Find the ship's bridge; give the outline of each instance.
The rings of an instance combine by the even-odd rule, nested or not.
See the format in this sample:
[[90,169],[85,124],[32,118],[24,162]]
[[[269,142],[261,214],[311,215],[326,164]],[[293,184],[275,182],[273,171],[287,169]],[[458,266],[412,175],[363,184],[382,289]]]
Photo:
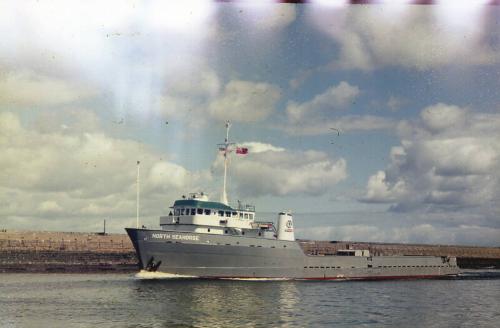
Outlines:
[[164,216],[160,217],[160,225],[165,229],[170,229],[205,232],[212,233],[227,233],[228,229],[250,229],[254,228],[255,214],[255,207],[251,205],[244,205],[240,202],[235,206],[230,206],[220,202],[209,201],[207,196],[202,193],[196,193],[175,201],[168,216]]

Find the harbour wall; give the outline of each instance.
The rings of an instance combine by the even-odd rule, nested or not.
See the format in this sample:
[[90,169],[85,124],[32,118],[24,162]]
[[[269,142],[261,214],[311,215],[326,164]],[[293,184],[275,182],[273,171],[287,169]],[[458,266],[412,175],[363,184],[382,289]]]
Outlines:
[[413,256],[449,256],[456,257],[459,267],[468,269],[491,268],[500,269],[500,247],[482,247],[470,246],[448,245],[410,244],[363,242],[337,241],[317,241],[301,240],[300,243],[306,254],[315,255],[331,255],[340,249],[348,249],[369,250],[371,255],[380,256],[392,256],[396,255]]
[[0,272],[133,272],[138,270],[136,254],[127,235],[123,234],[104,234],[69,232],[10,231],[0,230]]
[[[70,232],[12,231],[0,230],[0,272],[137,272],[137,258],[131,242],[126,234],[105,234]],[[368,249],[372,255],[409,255],[455,256],[461,268],[500,268],[500,247],[485,247],[438,245],[377,243],[334,241],[319,241],[299,240],[300,244],[306,253],[312,255],[330,255],[341,249]]]

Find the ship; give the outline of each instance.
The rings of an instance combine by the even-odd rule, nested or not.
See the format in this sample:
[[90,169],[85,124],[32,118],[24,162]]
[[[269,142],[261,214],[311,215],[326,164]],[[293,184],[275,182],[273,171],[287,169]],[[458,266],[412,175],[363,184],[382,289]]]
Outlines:
[[224,143],[217,145],[224,158],[224,171],[223,188],[220,201],[211,201],[206,193],[200,192],[184,195],[174,202],[169,214],[160,217],[159,227],[155,229],[145,228],[125,228],[137,253],[139,270],[162,273],[175,277],[183,277],[217,279],[254,279],[339,280],[359,280],[437,278],[455,276],[460,272],[455,257],[421,256],[382,256],[372,253],[367,249],[340,249],[332,254],[309,253],[304,250],[299,240],[295,240],[293,217],[291,211],[282,211],[277,214],[276,223],[258,220],[254,206],[238,202],[233,205],[229,204],[226,192],[226,182],[228,167],[228,156],[232,153],[246,153],[248,149],[236,147],[234,143],[229,142],[229,133],[230,123],[226,122],[226,137]]

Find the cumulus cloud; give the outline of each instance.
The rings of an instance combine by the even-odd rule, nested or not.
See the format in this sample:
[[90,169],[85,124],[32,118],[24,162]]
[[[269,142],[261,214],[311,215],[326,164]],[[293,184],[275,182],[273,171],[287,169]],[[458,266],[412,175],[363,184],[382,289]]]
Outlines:
[[197,73],[191,72],[187,74],[177,74],[176,81],[168,81],[165,92],[157,98],[156,107],[158,112],[167,119],[180,119],[193,128],[198,128],[213,120],[253,123],[264,120],[274,112],[277,104],[281,97],[280,88],[275,85],[263,82],[256,82],[241,80],[231,80],[223,86],[216,72],[206,66]]
[[192,128],[199,128],[207,123],[210,116],[207,109],[209,103],[217,98],[220,94],[221,82],[217,73],[212,69],[201,63],[197,63],[196,69],[186,69],[171,72],[175,79],[166,78],[164,89],[157,97],[153,106],[158,114],[169,121],[176,120],[180,120]]
[[[232,183],[238,195],[245,196],[254,196],[273,195],[280,196],[297,194],[308,195],[319,195],[347,177],[347,164],[343,158],[336,160],[329,158],[327,154],[317,151],[291,151],[270,145],[249,143],[250,148],[257,149],[256,154],[251,151],[242,159],[237,158],[233,159],[230,167]],[[222,163],[221,157],[214,164],[215,168],[220,170]]]
[[[427,211],[447,211],[460,209],[479,212],[488,210],[499,211],[498,200],[500,196],[500,144],[500,115],[473,112],[464,108],[443,104],[437,104],[423,109],[419,120],[402,122],[399,131],[401,145],[391,149],[391,160],[386,170],[378,172],[370,177],[366,187],[366,194],[362,200],[368,202],[391,203],[393,210],[406,211],[410,210]],[[483,215],[492,215],[489,211]]]
[[459,107],[458,106],[448,105],[442,103],[438,103],[438,104],[430,106],[424,109],[421,113],[421,118],[427,129],[431,131],[440,132],[448,128],[452,128],[457,129],[461,128],[466,121],[466,110]]
[[332,133],[332,127],[338,130],[342,133],[352,131],[392,130],[394,130],[396,126],[394,119],[371,115],[344,115],[337,118],[320,117],[312,118],[296,124],[287,124],[283,129],[288,133],[294,135],[319,135]]
[[[340,47],[339,56],[331,63],[334,68],[369,70],[385,66],[400,66],[424,70],[457,63],[461,65],[488,65],[499,61],[500,57],[484,36],[488,29],[484,22],[488,19],[487,15],[482,15],[488,10],[487,6],[470,6],[468,10],[457,13],[452,10],[455,6],[448,6],[436,12],[435,6],[422,6],[416,7],[406,6],[406,11],[396,13],[392,12],[390,6],[369,6],[349,7],[347,11],[336,8],[322,8],[318,7],[311,8],[309,15],[312,24],[338,43]],[[454,17],[454,21],[449,20]]]
[[444,227],[425,223],[404,227],[382,227],[374,225],[356,224],[334,226],[321,226],[305,228],[296,228],[296,234],[305,239],[349,241],[383,242],[406,243],[465,245],[497,246],[500,239],[500,229],[496,228],[481,227],[474,225],[461,225],[453,227]]
[[37,209],[43,213],[50,213],[59,212],[63,211],[63,209],[56,201],[48,200],[49,201],[44,201],[39,204]]
[[54,106],[71,103],[79,100],[83,100],[92,96],[96,95],[96,91],[88,87],[60,79],[43,75],[37,74],[31,71],[23,71],[7,72],[4,76],[0,76],[0,106],[17,107],[33,107]]
[[332,127],[342,132],[353,131],[357,130],[361,131],[385,129],[393,129],[395,125],[392,119],[371,115],[365,115],[345,114],[355,102],[361,92],[359,87],[350,84],[347,82],[343,81],[336,85],[331,86],[322,93],[316,95],[309,100],[300,103],[292,101],[288,103],[286,110],[287,118],[286,125],[282,126],[283,130],[292,135],[318,135],[332,133]]
[[403,180],[399,180],[391,184],[387,182],[386,177],[386,173],[383,171],[378,171],[376,174],[371,176],[367,184],[367,191],[366,195],[365,200],[371,202],[394,202],[406,192],[405,188],[405,184]]
[[312,99],[303,103],[290,102],[287,107],[286,111],[287,111],[288,118],[292,123],[296,123],[304,119],[304,118],[308,120],[311,115],[319,115],[322,111],[323,115],[326,112],[337,111],[345,108],[359,95],[360,91],[357,86],[353,86],[343,80],[337,85],[329,88],[322,93],[317,95]]
[[[165,154],[161,154],[137,141],[112,137],[97,128],[87,130],[69,128],[49,131],[41,131],[22,121],[18,115],[10,112],[0,112],[0,197],[1,201],[0,216],[2,223],[16,219],[20,223],[27,218],[32,218],[32,228],[44,228],[37,225],[38,219],[59,219],[60,227],[65,227],[71,230],[73,219],[78,218],[92,222],[109,216],[125,218],[134,216],[135,210],[135,198],[136,160],[141,160],[141,193],[143,197],[143,206],[141,212],[144,216],[152,215],[156,217],[165,211],[164,199],[172,199],[192,190],[206,190],[211,177],[208,171],[191,171],[168,160]],[[122,221],[122,226],[128,223]]]
[[221,120],[230,120],[236,122],[254,122],[261,121],[269,116],[273,112],[274,108],[281,96],[279,88],[271,84],[261,82],[257,83],[248,81],[236,80],[232,80],[226,85],[222,94],[210,104],[209,109],[212,116]]

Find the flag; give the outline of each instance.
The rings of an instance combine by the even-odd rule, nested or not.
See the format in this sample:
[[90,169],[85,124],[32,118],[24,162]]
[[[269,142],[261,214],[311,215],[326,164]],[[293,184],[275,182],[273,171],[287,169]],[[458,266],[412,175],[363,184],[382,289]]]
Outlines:
[[248,152],[248,148],[242,147],[237,147],[236,150],[236,154],[247,154]]

